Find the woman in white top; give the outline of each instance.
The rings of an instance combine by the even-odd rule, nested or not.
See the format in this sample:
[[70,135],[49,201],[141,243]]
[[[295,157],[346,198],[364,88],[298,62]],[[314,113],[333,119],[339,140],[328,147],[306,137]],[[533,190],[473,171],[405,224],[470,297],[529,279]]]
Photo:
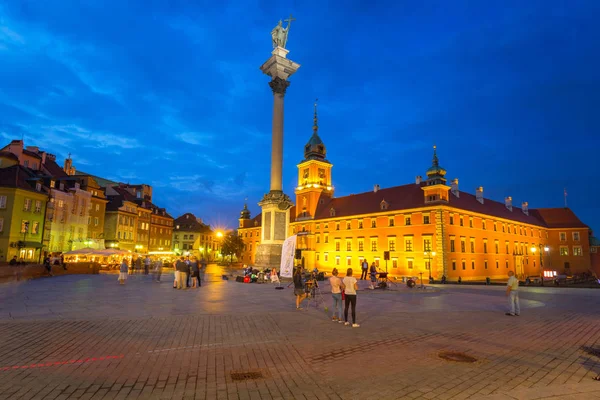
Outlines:
[[338,272],[337,268],[333,268],[332,275],[329,279],[333,301],[333,305],[332,310],[333,314],[332,321],[342,323],[342,295],[343,285],[341,280],[338,276]]
[[352,327],[356,328],[360,326],[360,325],[356,323],[356,316],[355,312],[356,304],[356,300],[358,287],[356,278],[352,277],[352,268],[348,268],[347,271],[346,278],[345,276],[342,283],[345,291],[345,308],[344,313],[345,325],[348,326],[349,325],[348,318],[348,310],[350,303],[352,306]]

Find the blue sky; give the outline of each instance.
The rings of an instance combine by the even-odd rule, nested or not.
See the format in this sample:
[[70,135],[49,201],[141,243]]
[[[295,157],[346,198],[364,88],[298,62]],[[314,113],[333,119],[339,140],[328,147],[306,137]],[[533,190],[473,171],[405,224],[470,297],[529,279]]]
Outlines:
[[285,97],[284,191],[293,196],[298,163],[311,132],[314,98],[319,98],[320,134],[327,147],[337,196],[371,190],[374,183],[387,187],[412,182],[430,166],[433,142],[450,179],[459,178],[461,190],[473,191],[483,185],[486,197],[501,201],[511,195],[515,204],[528,200],[530,208],[563,206],[563,188],[567,188],[569,206],[592,228],[600,229],[596,160],[600,143],[600,56],[599,1],[582,1],[296,1],[46,1],[21,0],[0,2],[0,139],[6,142],[17,137],[56,154],[61,162],[70,151],[77,169],[120,181],[153,184],[155,201],[177,215],[190,211],[214,224],[234,226],[246,196],[254,216],[259,210],[257,203],[268,189],[272,93],[259,68],[272,52],[270,32],[280,18],[295,15],[288,41],[289,58],[301,64]]

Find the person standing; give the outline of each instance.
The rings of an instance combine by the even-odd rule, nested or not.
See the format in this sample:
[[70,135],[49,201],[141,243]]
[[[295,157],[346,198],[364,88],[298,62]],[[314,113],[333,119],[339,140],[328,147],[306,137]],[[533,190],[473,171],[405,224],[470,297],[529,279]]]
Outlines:
[[123,258],[120,268],[120,272],[119,275],[118,280],[121,285],[125,284],[125,282],[127,279],[128,268],[127,259],[125,258]]
[[370,267],[370,272],[369,270],[371,284],[370,287],[370,289],[374,290],[377,282],[377,267],[375,263],[376,262],[373,262]]
[[190,287],[191,275],[190,257],[188,255],[185,259],[185,263],[187,267],[187,274],[186,287],[188,288]]
[[332,311],[333,315],[332,317],[332,321],[342,323],[342,295],[343,285],[341,280],[338,276],[338,272],[337,268],[333,268],[332,275],[329,279],[333,301]]
[[194,288],[200,287],[199,280],[199,269],[198,262],[196,258],[197,257],[192,257],[191,261],[190,262],[190,268],[192,277],[191,280],[191,287]]
[[520,316],[520,308],[518,290],[519,286],[519,282],[515,275],[513,271],[509,271],[508,275],[509,277],[507,284],[506,294],[508,298],[509,310],[506,314],[508,316]]
[[141,273],[142,267],[142,261],[141,256],[136,257],[135,266],[136,273]]
[[366,280],[367,275],[368,271],[368,263],[366,259],[364,259],[361,264],[362,273],[361,274],[360,280]]
[[296,310],[302,310],[301,303],[307,296],[307,294],[304,288],[304,284],[302,276],[302,267],[297,267],[295,271],[293,276],[294,288],[294,292],[296,296]]
[[175,261],[172,262],[172,266],[174,270],[174,277],[173,288],[176,289],[179,281],[179,272],[177,268],[177,265],[179,261],[180,260],[176,258]]
[[132,255],[130,263],[131,263],[131,265],[130,274],[133,275],[134,273],[135,265],[135,261]]
[[181,290],[182,289],[189,289],[186,285],[188,277],[188,266],[185,262],[184,256],[179,259],[176,264],[176,268],[179,273],[179,278],[177,284],[177,289]]
[[356,307],[357,293],[358,287],[357,280],[352,275],[352,268],[348,268],[347,273],[342,282],[344,287],[345,295],[344,325],[347,326],[351,324],[348,321],[348,309],[351,304],[352,310],[352,327],[357,328],[361,326],[356,323]]
[[144,274],[146,275],[150,274],[149,273],[151,262],[151,260],[148,255],[147,255],[144,260]]

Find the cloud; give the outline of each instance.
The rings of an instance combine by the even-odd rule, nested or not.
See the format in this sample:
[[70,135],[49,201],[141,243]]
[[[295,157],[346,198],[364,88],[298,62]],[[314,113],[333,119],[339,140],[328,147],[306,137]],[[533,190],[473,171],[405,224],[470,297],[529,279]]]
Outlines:
[[208,146],[210,141],[215,137],[211,134],[196,132],[183,132],[175,135],[175,137],[179,140],[185,143],[195,145],[203,145]]

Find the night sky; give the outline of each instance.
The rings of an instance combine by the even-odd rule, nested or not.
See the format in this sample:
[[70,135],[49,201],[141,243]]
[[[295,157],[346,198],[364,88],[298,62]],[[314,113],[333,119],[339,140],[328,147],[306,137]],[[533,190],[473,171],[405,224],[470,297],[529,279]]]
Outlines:
[[298,164],[311,133],[314,98],[319,98],[319,133],[326,145],[338,196],[409,183],[430,166],[434,142],[449,179],[460,178],[460,189],[471,192],[483,185],[485,197],[500,201],[510,194],[516,206],[527,200],[531,208],[564,206],[563,189],[568,189],[568,205],[592,228],[600,229],[597,156],[600,145],[600,1],[271,1],[38,1],[14,0],[0,3],[0,137],[3,143],[24,137],[26,145],[36,145],[58,156],[60,163],[70,151],[77,169],[123,182],[152,184],[155,201],[176,216],[189,211],[216,225],[234,227],[246,196],[253,216],[259,211],[257,203],[269,187],[272,93],[259,68],[272,52],[270,32],[279,20],[294,15],[288,43],[289,58],[301,65],[285,96],[284,191],[293,196]]

